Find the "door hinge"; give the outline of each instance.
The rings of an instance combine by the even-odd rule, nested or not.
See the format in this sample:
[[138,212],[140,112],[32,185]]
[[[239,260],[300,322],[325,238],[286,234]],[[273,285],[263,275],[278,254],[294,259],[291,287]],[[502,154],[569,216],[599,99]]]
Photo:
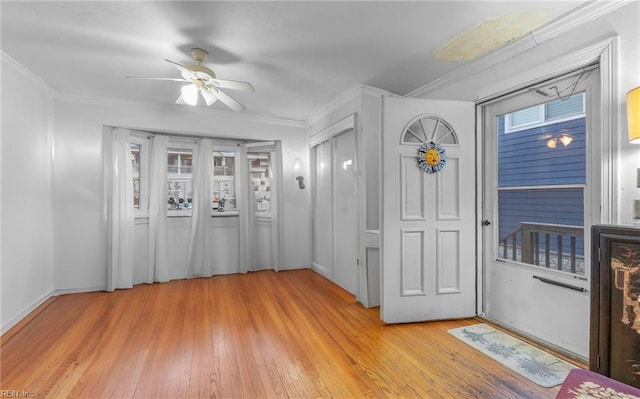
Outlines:
[[596,370],[600,370],[601,355],[599,353],[596,358]]
[[357,258],[356,263],[358,265],[360,265],[360,260],[361,259]]

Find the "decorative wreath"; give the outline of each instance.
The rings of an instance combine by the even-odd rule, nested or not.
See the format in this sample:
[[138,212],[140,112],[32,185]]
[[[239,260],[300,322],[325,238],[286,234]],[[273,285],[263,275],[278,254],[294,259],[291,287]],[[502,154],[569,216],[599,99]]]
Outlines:
[[443,147],[436,143],[432,142],[428,142],[423,144],[418,150],[417,160],[419,168],[428,173],[433,174],[441,170],[446,165],[446,153]]

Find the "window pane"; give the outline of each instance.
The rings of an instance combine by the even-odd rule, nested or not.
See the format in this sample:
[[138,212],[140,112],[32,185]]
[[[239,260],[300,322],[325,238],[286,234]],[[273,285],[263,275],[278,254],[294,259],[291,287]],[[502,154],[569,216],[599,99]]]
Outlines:
[[[586,118],[575,119],[544,126],[539,126],[522,130],[515,134],[504,134],[504,117],[499,117],[498,126],[498,186],[503,187],[572,184],[586,184],[586,178]],[[573,140],[565,146],[561,140],[567,136]]]
[[182,150],[172,150],[170,149],[168,153],[168,173],[177,174],[191,174],[192,160],[192,151]]
[[184,150],[168,149],[168,164],[167,185],[168,183],[167,197],[168,209],[176,211],[191,210],[192,206],[192,176],[191,172],[192,158],[192,150]]
[[249,153],[247,156],[249,162],[251,182],[253,193],[254,207],[256,214],[264,216],[270,214],[270,153]]
[[574,95],[564,100],[557,100],[546,104],[546,120],[559,119],[581,114],[584,113],[584,93]]
[[140,152],[141,146],[138,144],[130,143],[131,156],[133,179],[133,190],[134,200],[133,198],[134,205],[134,209],[140,209]]
[[220,152],[216,151],[213,156],[214,172],[213,171],[212,193],[213,209],[222,211],[236,208],[235,183],[235,152]]
[[541,122],[540,113],[540,105],[532,107],[517,111],[510,114],[510,128],[532,124]]
[[192,153],[190,150],[189,152],[185,154],[181,154],[180,161],[180,173],[187,174],[191,174],[192,172]]
[[577,189],[523,189],[498,191],[499,215],[499,250],[498,257],[548,268],[580,274],[584,274],[584,264],[583,213],[584,193],[582,188]]
[[586,117],[525,128],[516,134],[504,134],[504,115],[498,118],[498,239],[497,256],[503,259],[584,275],[584,189],[580,186],[586,184]]

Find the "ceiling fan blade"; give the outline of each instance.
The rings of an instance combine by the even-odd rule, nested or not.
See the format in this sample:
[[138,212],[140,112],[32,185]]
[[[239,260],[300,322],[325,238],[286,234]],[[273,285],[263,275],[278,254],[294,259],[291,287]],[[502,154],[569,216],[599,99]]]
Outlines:
[[128,76],[124,78],[133,79],[153,80],[164,80],[169,81],[186,82],[190,82],[190,81],[185,79],[171,78],[166,78],[146,77],[132,77]]
[[221,90],[215,89],[213,89],[215,93],[219,100],[232,109],[237,112],[241,112],[245,110],[246,108]]
[[209,88],[205,86],[200,91],[201,94],[204,99],[208,107],[214,103],[218,100],[218,98],[214,92]]
[[228,80],[219,79],[215,78],[216,79],[208,79],[208,83],[209,83],[218,87],[230,89],[234,90],[251,91],[255,90],[253,86],[248,82]]
[[173,65],[179,70],[180,70],[184,78],[188,77],[193,80],[197,80],[198,78],[194,73],[185,66],[176,62],[166,59],[165,60]]
[[184,99],[182,93],[178,98],[175,103],[177,104],[186,105],[187,105],[186,101]]

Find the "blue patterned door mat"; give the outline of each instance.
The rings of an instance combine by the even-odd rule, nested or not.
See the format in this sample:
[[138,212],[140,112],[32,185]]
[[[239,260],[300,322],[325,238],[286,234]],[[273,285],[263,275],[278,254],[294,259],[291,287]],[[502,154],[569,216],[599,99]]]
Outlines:
[[487,324],[482,323],[469,326],[452,329],[448,331],[452,335],[539,385],[545,387],[551,387],[562,384],[571,370],[577,367],[533,346],[526,343],[512,336],[495,329]]

